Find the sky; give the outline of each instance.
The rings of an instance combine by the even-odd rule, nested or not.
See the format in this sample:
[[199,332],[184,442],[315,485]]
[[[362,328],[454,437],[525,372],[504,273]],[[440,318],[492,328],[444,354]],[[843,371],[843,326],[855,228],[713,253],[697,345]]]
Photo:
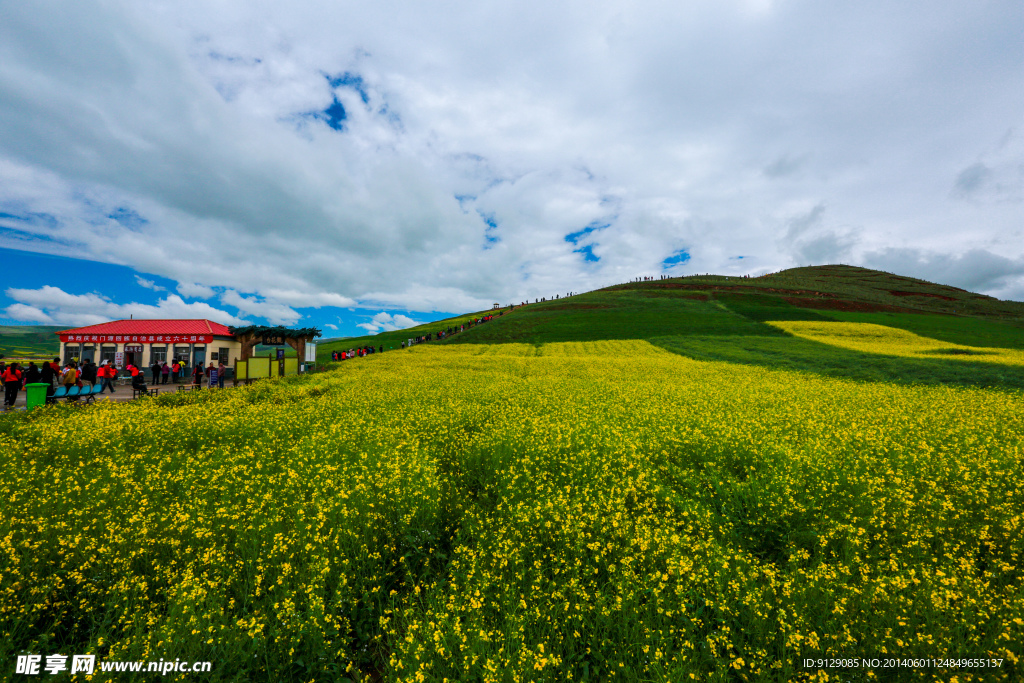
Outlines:
[[76,326],[124,317],[204,317],[230,324],[316,325],[329,337],[398,329],[447,315],[614,284],[644,275],[759,274],[799,265],[849,263],[909,275],[1013,300],[1024,300],[1024,14],[1017,1],[824,3],[794,0],[692,0],[688,2],[345,2],[0,1],[0,322]]

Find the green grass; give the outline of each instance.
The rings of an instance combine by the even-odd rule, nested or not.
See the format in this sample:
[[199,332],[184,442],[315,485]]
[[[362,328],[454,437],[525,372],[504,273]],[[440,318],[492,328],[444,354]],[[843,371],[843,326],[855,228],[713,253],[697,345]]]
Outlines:
[[[867,381],[1024,389],[1024,371],[1018,368],[981,362],[950,361],[940,355],[933,358],[898,358],[852,351],[790,336],[764,322],[793,320],[866,322],[904,329],[928,337],[959,344],[1024,349],[1024,323],[1006,315],[1022,305],[1016,302],[1003,302],[939,285],[864,269],[836,267],[794,270],[766,277],[749,279],[712,276],[629,283],[571,297],[518,308],[511,314],[454,337],[447,343],[534,343],[628,339],[645,339],[675,353],[701,360],[716,360]],[[856,312],[802,307],[805,301],[817,306],[919,306],[922,312]],[[988,317],[982,312],[971,316],[933,313],[928,307],[952,308],[948,299],[959,297],[957,305],[991,306]],[[890,291],[925,293],[910,302]]]
[[712,301],[700,301],[684,293],[635,290],[603,290],[568,298],[521,307],[510,314],[452,338],[450,343],[534,343],[628,339],[645,339],[668,335],[780,335],[779,331],[762,323],[745,318]]
[[982,318],[933,315],[923,315],[892,313],[864,313],[833,311],[822,311],[825,315],[832,319],[849,322],[870,323],[907,330],[919,335],[947,342],[972,346],[1024,349],[1024,325]]
[[943,384],[976,387],[996,387],[1008,389],[1024,389],[1024,368],[981,362],[950,361],[940,357],[920,359],[879,355],[853,351],[794,337],[720,336],[668,336],[648,340],[662,348],[697,360],[718,361],[813,373],[825,376],[866,381],[934,385]]
[[714,298],[738,314],[758,322],[772,321],[807,320],[829,320],[830,318],[820,312],[795,306],[776,296],[753,294],[717,293]]
[[318,362],[329,362],[333,351],[345,351],[367,346],[382,347],[386,350],[401,349],[401,344],[411,338],[437,333],[448,328],[467,323],[471,320],[502,311],[485,310],[483,311],[471,312],[401,330],[381,332],[377,334],[325,340],[317,345],[317,356]]
[[0,326],[0,354],[8,358],[23,357],[55,357],[59,351],[59,340],[55,332],[65,328],[57,326],[38,326],[26,325],[24,326]]
[[634,290],[661,291],[673,289],[710,294],[766,295],[792,298],[797,305],[817,309],[848,310],[884,310],[888,311],[972,316],[1024,323],[1024,302],[1002,301],[995,298],[936,283],[854,266],[836,265],[795,268],[754,278],[731,277],[711,275],[626,283],[607,288],[611,290]]

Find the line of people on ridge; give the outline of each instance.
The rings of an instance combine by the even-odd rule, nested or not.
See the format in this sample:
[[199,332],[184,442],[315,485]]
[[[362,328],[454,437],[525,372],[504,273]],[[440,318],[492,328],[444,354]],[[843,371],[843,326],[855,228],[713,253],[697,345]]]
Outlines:
[[[664,274],[657,277],[652,276],[648,276],[638,277],[631,280],[631,282],[635,282],[654,281],[659,280],[674,279],[670,276]],[[737,277],[741,279],[749,279],[751,276],[746,274],[741,276],[725,276],[728,277]],[[708,276],[710,274],[704,274],[704,276]]]
[[[543,303],[549,301],[553,301],[562,298],[562,295],[557,294],[550,299],[545,298],[547,297],[535,298],[534,303]],[[566,298],[577,295],[577,292],[569,292],[564,295]],[[527,301],[524,301],[519,304],[519,306],[525,306],[530,305],[531,302]],[[515,306],[514,304],[510,305],[510,310],[514,310]]]

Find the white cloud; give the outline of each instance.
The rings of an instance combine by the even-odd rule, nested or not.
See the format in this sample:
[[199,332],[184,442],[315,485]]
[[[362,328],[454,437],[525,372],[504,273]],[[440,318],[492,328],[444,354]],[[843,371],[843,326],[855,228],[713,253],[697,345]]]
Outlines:
[[319,308],[325,306],[332,306],[345,308],[355,306],[357,301],[339,294],[322,292],[305,292],[294,290],[267,289],[264,293],[267,298],[276,302],[293,306]]
[[77,327],[133,317],[149,319],[198,318],[208,319],[227,325],[245,325],[248,321],[204,303],[186,303],[178,295],[170,294],[154,305],[134,303],[117,304],[98,294],[74,295],[54,286],[45,286],[38,289],[24,289],[10,288],[5,291],[6,295],[19,303],[8,306],[4,311],[8,317],[26,322]]
[[357,326],[362,328],[371,334],[375,334],[381,331],[393,331],[410,328],[419,325],[420,323],[407,316],[400,314],[393,315],[386,312],[381,312],[373,316],[370,322],[357,324]]
[[213,297],[215,293],[212,288],[204,285],[193,283],[188,283],[180,282],[176,288],[178,293],[185,297],[207,299]]
[[338,326],[333,324],[328,323],[323,326],[328,329],[335,330],[335,331],[339,329]]
[[245,313],[266,318],[274,325],[291,325],[295,323],[301,318],[301,314],[289,307],[284,305],[251,297],[247,298],[232,290],[226,290],[219,299],[225,304],[236,307],[241,313]]
[[5,310],[7,316],[15,320],[40,324],[52,325],[56,323],[53,318],[38,307],[21,304],[15,304],[8,306]]
[[[745,0],[671,2],[456,3],[444,14],[424,3],[344,5],[322,2],[293,5],[147,1],[57,3],[46,1],[7,5],[0,27],[0,211],[18,218],[0,221],[0,246],[91,258],[171,279],[182,297],[240,299],[243,313],[297,321],[294,308],[332,306],[431,311],[475,308],[605,285],[661,271],[663,259],[684,248],[692,259],[672,272],[751,272],[817,261],[850,260],[888,249],[918,249],[951,257],[977,246],[1016,260],[1024,243],[1024,142],[1020,107],[1023,16],[1014,0],[981,3],[869,1],[853,5]],[[573,244],[564,238],[596,221],[609,225]],[[827,206],[817,223],[794,233],[794,220]],[[346,114],[332,130],[323,112],[336,101]],[[578,249],[588,246],[600,261],[586,261]]]
[[166,288],[156,284],[154,281],[143,278],[137,275],[135,277],[137,283],[141,286],[145,288],[150,289],[154,291],[166,291]]

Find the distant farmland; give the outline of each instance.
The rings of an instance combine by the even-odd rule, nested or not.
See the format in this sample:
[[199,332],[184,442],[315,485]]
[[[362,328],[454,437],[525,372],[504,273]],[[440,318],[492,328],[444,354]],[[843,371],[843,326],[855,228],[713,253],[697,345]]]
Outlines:
[[55,357],[59,351],[59,340],[55,332],[65,328],[58,326],[0,326],[0,353],[8,358],[27,357]]

